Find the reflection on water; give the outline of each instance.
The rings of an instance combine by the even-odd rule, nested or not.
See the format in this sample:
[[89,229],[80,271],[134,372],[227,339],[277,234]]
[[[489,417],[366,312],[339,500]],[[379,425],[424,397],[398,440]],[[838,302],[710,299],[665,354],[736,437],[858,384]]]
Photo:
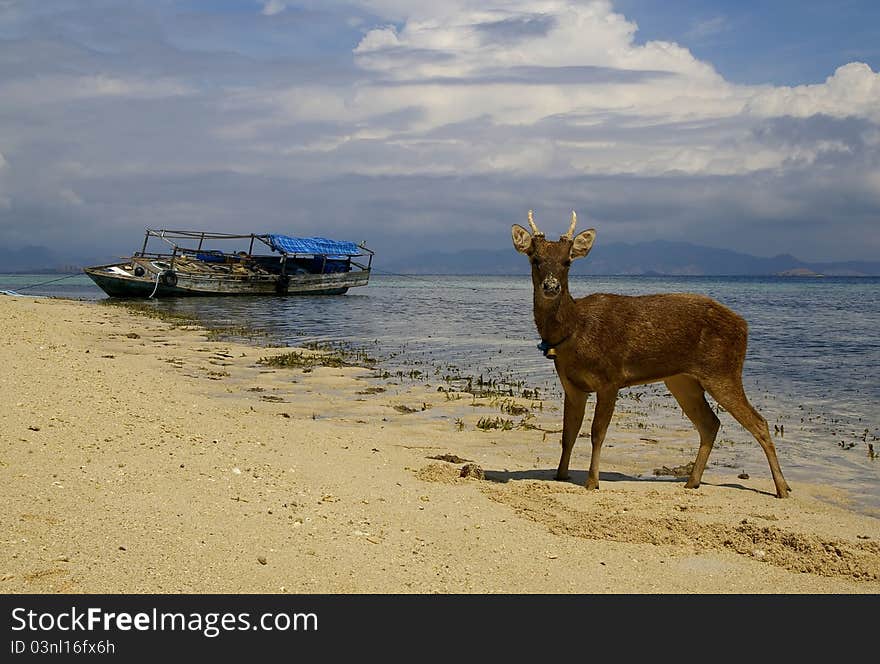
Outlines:
[[[880,510],[879,459],[870,459],[866,448],[870,442],[880,454],[880,383],[874,369],[880,364],[880,278],[834,278],[812,279],[756,278],[573,277],[570,288],[575,297],[594,292],[641,294],[656,292],[699,292],[715,298],[748,319],[751,333],[743,380],[751,400],[771,424],[785,426],[785,436],[776,440],[787,477],[811,479],[850,490],[868,506]],[[540,354],[531,308],[531,281],[527,276],[373,276],[368,286],[350,290],[345,296],[313,297],[239,297],[187,298],[157,301],[155,306],[194,315],[212,327],[252,326],[264,331],[279,342],[295,345],[313,341],[352,344],[381,359],[389,371],[419,369],[429,377],[458,373],[525,383],[554,398],[562,398],[552,364]],[[101,300],[104,295],[83,275],[21,292]],[[766,472],[766,462],[751,437],[734,422],[722,430],[723,438],[752,445],[747,455],[755,465],[748,472]],[[42,275],[0,275],[0,288],[18,288],[47,279]],[[635,389],[669,409],[677,407],[663,387]]]

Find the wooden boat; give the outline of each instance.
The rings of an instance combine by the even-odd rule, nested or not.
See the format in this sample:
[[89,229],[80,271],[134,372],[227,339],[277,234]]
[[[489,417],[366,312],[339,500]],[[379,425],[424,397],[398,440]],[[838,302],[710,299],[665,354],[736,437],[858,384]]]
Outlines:
[[[297,237],[275,234],[234,234],[147,228],[141,250],[121,262],[84,268],[84,272],[110,297],[137,298],[233,295],[336,295],[346,293],[349,288],[367,285],[371,271],[373,251],[360,244],[317,237]],[[162,252],[148,251],[148,245],[158,240],[168,245]],[[243,247],[236,251],[217,249],[218,245]]]

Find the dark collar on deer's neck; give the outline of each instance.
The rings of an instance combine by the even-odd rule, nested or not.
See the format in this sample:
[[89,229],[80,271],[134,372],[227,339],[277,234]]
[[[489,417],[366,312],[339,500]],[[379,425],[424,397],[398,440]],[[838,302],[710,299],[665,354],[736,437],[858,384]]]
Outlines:
[[571,335],[568,335],[557,342],[549,342],[542,338],[541,342],[537,347],[541,350],[545,357],[552,359],[556,353],[556,348],[566,341]]

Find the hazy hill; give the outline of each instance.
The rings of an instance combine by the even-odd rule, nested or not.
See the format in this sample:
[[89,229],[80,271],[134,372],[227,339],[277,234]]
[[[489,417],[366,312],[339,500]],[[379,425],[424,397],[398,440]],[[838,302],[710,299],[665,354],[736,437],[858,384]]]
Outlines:
[[[614,243],[596,247],[587,258],[574,263],[571,274],[618,275],[681,275],[704,276],[743,275],[759,276],[781,274],[794,277],[823,276],[880,276],[880,261],[857,261],[826,263],[808,263],[788,254],[765,258],[728,250],[697,245],[685,242],[660,241],[638,243]],[[456,252],[437,252],[390,256],[378,254],[373,263],[378,273],[387,272],[411,274],[525,274],[529,271],[526,259],[512,248],[496,250],[464,250]],[[107,257],[90,259],[59,255],[43,246],[30,246],[15,250],[0,249],[0,272],[76,272],[84,266],[110,261]]]
[[[728,250],[702,246],[684,242],[654,241],[634,244],[614,243],[595,248],[588,257],[573,264],[572,274],[619,275],[686,275],[701,276],[750,275],[754,276],[773,275],[786,272],[792,275],[806,275],[813,273],[830,276],[880,276],[880,261],[862,261],[827,263],[809,263],[787,254],[766,258]],[[378,255],[375,261],[377,268],[386,271],[417,274],[523,274],[527,272],[527,260],[512,249],[490,251],[468,250],[456,252],[421,253],[406,257],[396,257],[384,260]]]

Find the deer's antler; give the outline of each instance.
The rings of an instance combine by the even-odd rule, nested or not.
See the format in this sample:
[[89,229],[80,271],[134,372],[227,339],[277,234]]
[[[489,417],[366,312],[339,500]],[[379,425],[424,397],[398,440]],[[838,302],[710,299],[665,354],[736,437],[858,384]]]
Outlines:
[[575,211],[572,211],[572,215],[571,222],[570,226],[567,232],[563,235],[561,239],[567,239],[571,240],[573,237],[574,231],[576,224],[577,219]]
[[533,211],[529,209],[528,214],[528,222],[532,230],[533,236],[543,236],[544,234],[539,230],[534,221],[533,216]]

